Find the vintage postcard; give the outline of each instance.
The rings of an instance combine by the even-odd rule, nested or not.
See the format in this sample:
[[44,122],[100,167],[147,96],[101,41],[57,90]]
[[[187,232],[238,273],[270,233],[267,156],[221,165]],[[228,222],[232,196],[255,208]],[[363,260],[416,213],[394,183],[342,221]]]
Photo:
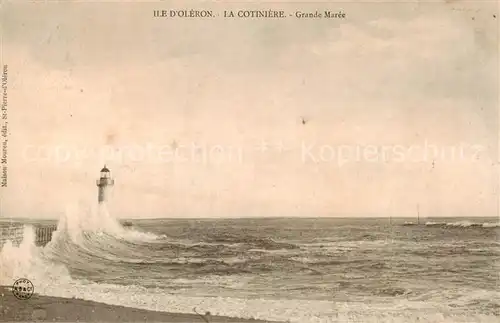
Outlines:
[[314,1],[124,1],[0,0],[0,64],[1,70],[0,157],[0,322],[291,322],[295,323],[366,322],[483,323],[500,321],[499,130],[499,4],[494,0]]

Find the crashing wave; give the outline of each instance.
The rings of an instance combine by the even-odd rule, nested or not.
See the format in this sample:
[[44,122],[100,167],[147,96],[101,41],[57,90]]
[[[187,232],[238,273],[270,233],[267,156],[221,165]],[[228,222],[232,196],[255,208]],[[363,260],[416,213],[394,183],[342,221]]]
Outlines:
[[498,222],[485,222],[483,223],[467,221],[447,222],[435,222],[429,221],[425,223],[426,226],[443,227],[450,227],[463,228],[476,227],[489,228],[493,228],[500,227],[500,223]]
[[424,224],[427,226],[446,226],[446,222],[435,222],[429,221]]

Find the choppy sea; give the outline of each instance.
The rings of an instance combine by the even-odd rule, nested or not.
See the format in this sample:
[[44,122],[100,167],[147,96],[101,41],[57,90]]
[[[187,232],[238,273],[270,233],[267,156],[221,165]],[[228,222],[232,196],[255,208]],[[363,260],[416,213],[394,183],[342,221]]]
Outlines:
[[[20,277],[31,279],[37,293],[54,296],[80,298],[107,303],[161,311],[193,313],[193,307],[200,312],[210,311],[214,315],[306,323],[327,322],[500,322],[500,231],[498,219],[464,218],[424,219],[420,225],[404,225],[407,219],[357,218],[178,219],[132,220],[133,227],[124,227],[103,208],[75,208],[58,221],[58,228],[49,244],[43,247],[35,247],[31,220],[26,222],[23,242],[19,245],[7,242],[0,251],[0,283],[7,286]],[[11,222],[4,221],[1,225],[6,226]]]

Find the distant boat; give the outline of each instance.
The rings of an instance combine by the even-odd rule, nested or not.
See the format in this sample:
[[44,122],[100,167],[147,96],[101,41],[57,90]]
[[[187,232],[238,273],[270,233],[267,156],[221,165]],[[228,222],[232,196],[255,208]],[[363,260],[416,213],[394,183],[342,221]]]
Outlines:
[[407,221],[403,223],[404,226],[419,225],[420,225],[420,219],[419,210],[419,206],[417,203],[417,222],[415,223],[416,222]]

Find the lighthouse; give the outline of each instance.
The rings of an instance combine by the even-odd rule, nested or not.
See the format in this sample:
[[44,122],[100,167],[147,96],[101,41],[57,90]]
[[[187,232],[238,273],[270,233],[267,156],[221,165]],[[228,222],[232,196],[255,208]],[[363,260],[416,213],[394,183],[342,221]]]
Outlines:
[[110,188],[114,185],[114,181],[111,177],[111,174],[109,169],[104,165],[100,172],[100,177],[96,182],[98,189],[98,202],[101,203],[107,201],[108,196]]

